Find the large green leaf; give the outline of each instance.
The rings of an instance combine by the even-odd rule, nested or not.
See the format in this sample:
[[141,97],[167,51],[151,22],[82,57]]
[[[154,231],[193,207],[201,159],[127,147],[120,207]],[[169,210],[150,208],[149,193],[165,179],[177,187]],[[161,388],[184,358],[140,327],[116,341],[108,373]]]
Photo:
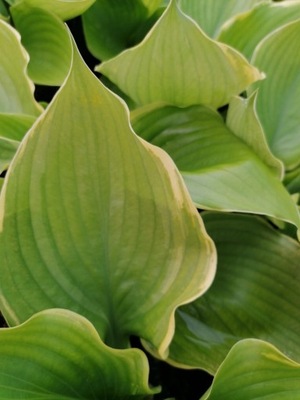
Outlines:
[[284,167],[282,162],[273,156],[267,143],[263,129],[257,115],[256,108],[256,92],[247,99],[239,97],[233,97],[229,105],[227,114],[226,123],[230,130],[248,144],[254,151],[264,162],[267,165],[273,170],[275,175],[282,179],[284,174]]
[[[237,14],[241,13],[250,9],[265,0],[226,0],[226,2],[223,0],[179,0],[179,4],[184,12],[192,17],[207,34],[212,37],[217,37],[219,31],[222,25],[229,19]],[[244,30],[242,30],[242,31],[244,35]]]
[[35,100],[33,95],[34,87],[27,74],[26,70],[28,62],[28,55],[25,51],[20,42],[20,36],[17,31],[4,21],[0,20],[0,45],[1,53],[0,66],[1,70],[0,79],[0,112],[5,113],[14,113],[34,115],[39,115],[42,109]]
[[63,82],[67,75],[70,67],[71,59],[71,46],[67,30],[62,21],[53,13],[46,11],[41,8],[33,8],[26,4],[21,3],[11,7],[11,11],[15,25],[22,37],[22,43],[28,52],[30,57],[28,68],[28,73],[31,79],[38,84],[59,86]]
[[277,3],[271,2],[263,2],[251,10],[237,16],[224,26],[218,38],[222,42],[226,43],[240,51],[249,59],[250,59],[256,47],[260,41],[273,31],[278,28],[289,22],[300,18],[300,0],[289,0]]
[[268,343],[261,341],[252,339],[248,339],[240,342],[233,347],[218,371],[211,388],[200,400],[261,400],[265,399],[272,400],[296,400],[300,398],[300,365],[288,358],[274,347]]
[[83,15],[83,22],[84,32],[88,48],[94,56],[101,60],[105,60],[115,56],[126,48],[131,47],[141,41],[159,16],[160,12],[158,8],[160,0],[142,1],[144,0],[96,0],[95,4]]
[[[258,146],[251,143],[251,147],[247,145],[250,139],[242,142],[244,125],[240,130],[240,122],[230,117],[231,123],[239,136],[230,131],[219,114],[211,109],[201,106],[194,106],[186,108],[180,108],[169,106],[147,106],[132,113],[132,121],[135,131],[148,141],[161,147],[169,153],[182,174],[195,204],[200,208],[227,211],[239,211],[263,214],[287,221],[299,226],[299,216],[296,206],[281,182],[256,154],[257,153],[270,164],[271,157],[267,150],[253,151]],[[239,110],[241,118],[245,121],[249,116],[249,122],[259,130],[258,122],[250,110],[242,117],[243,110]],[[256,132],[256,137],[261,139],[262,132]],[[272,167],[278,167],[272,161]]]
[[118,350],[112,349],[103,344],[95,329],[89,321],[79,315],[66,310],[55,309],[44,311],[35,315],[23,324],[14,328],[4,328],[0,330],[0,397],[7,400],[18,399],[49,399],[53,400],[72,399],[142,399],[156,391],[149,388],[147,383],[148,373],[148,367],[147,360],[143,353],[138,350]]
[[9,323],[15,325],[40,310],[56,307],[70,309],[84,315],[94,324],[104,340],[116,347],[127,346],[129,334],[145,337],[164,356],[174,331],[174,312],[177,307],[201,295],[211,284],[215,271],[215,249],[189,196],[181,177],[172,161],[165,152],[143,141],[135,135],[129,123],[129,113],[124,102],[108,91],[85,65],[75,50],[71,71],[65,83],[43,115],[26,136],[21,145],[7,176],[1,193],[0,210],[1,308]]
[[44,10],[54,14],[61,19],[64,20],[70,19],[82,14],[96,1],[94,0],[42,0],[44,1],[38,0],[14,0],[14,5],[22,4],[29,7],[33,9],[36,8],[41,8]]
[[253,56],[253,63],[266,73],[266,79],[260,84],[257,102],[257,111],[261,122],[265,131],[271,149],[275,155],[283,161],[289,170],[300,164],[300,117],[298,106],[300,99],[300,54],[299,50],[300,32],[300,19],[295,22],[292,22],[277,30],[265,38],[256,49]]
[[261,78],[261,74],[244,59],[238,52],[227,46],[209,39],[193,21],[179,10],[175,1],[172,0],[169,6],[157,23],[142,42],[137,46],[122,53],[116,57],[101,64],[97,69],[106,76],[139,105],[162,101],[179,106],[186,106],[194,104],[202,104],[217,108],[228,103],[232,95],[236,95],[243,91],[251,83]]
[[170,349],[170,361],[178,365],[203,368],[214,374],[233,344],[244,338],[256,338],[269,341],[294,360],[300,361],[300,322],[299,318],[300,296],[300,246],[298,242],[282,234],[271,227],[262,219],[253,216],[207,213],[203,218],[208,231],[215,242],[218,254],[218,263],[217,274],[211,289],[200,299],[179,309],[176,314],[176,333]]

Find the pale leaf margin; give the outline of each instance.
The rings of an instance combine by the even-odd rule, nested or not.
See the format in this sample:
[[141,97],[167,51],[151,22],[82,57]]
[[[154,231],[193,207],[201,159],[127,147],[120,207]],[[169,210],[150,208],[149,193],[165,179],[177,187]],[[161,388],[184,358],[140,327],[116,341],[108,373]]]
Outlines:
[[[198,230],[197,238],[204,240],[207,253],[207,261],[205,267],[206,272],[204,281],[196,283],[194,292],[188,296],[186,292],[177,298],[169,307],[168,314],[165,320],[163,333],[154,332],[153,337],[159,356],[164,359],[168,357],[168,348],[174,335],[175,327],[175,311],[180,306],[191,302],[203,294],[210,286],[214,279],[216,270],[216,250],[213,242],[206,232],[204,224],[199,214],[194,206],[183,180],[178,170],[172,160],[164,150],[150,144],[137,136],[130,125],[130,115],[129,110],[125,102],[104,86],[102,87],[106,90],[118,100],[126,113],[129,127],[136,140],[148,151],[149,155],[153,160],[156,163],[168,173],[168,179],[177,202],[180,207],[184,204],[187,212],[190,214],[194,225]],[[6,191],[9,179],[14,170],[10,167],[1,192],[0,201],[0,232],[2,232],[4,220]],[[44,112],[27,133],[15,157],[21,156],[26,150],[26,145],[27,141],[31,140],[31,133],[44,117]],[[73,47],[73,61],[68,75],[63,85],[54,97],[53,101],[58,96],[71,75],[75,57],[83,62],[74,41],[72,41]],[[19,319],[13,309],[3,296],[1,295],[0,299],[3,306],[10,315],[12,320],[18,323]],[[51,103],[47,109],[51,110]]]

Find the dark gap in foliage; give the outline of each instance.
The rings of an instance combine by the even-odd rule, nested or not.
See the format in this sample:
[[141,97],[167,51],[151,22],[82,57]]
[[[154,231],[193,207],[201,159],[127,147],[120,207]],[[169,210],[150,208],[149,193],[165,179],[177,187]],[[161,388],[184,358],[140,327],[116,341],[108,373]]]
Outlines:
[[132,347],[141,349],[147,356],[150,368],[150,372],[149,381],[152,386],[161,386],[161,392],[155,395],[152,399],[159,400],[163,400],[171,397],[177,400],[198,400],[208,389],[212,383],[213,377],[205,371],[199,370],[186,370],[177,368],[155,358],[144,349],[138,337],[131,337],[131,343]]
[[5,171],[4,171],[0,174],[0,178],[5,178],[7,171],[6,169]]
[[44,102],[49,103],[52,99],[58,89],[58,87],[53,86],[35,85],[35,94],[34,92],[35,97],[38,102]]
[[80,53],[83,58],[88,66],[91,70],[93,72],[96,65],[97,65],[101,62],[91,54],[88,49],[86,43],[84,36],[82,22],[81,17],[77,17],[66,22],[73,36]]
[[225,123],[227,116],[228,108],[228,104],[227,104],[223,106],[218,109],[219,114],[221,115]]
[[8,327],[8,326],[2,314],[0,312],[0,328],[4,328]]
[[[86,45],[84,37],[82,24],[81,17],[77,17],[66,22],[73,36],[81,55],[92,72],[94,72],[95,67],[99,62],[89,51]],[[37,101],[49,103],[59,88],[59,87],[52,86],[36,85],[35,88],[35,97]]]

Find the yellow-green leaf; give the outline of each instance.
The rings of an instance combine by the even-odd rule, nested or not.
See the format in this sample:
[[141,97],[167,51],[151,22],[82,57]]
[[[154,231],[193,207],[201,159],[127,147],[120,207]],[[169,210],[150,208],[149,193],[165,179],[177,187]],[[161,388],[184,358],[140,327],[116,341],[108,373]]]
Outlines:
[[76,311],[85,316],[93,323],[103,339],[115,347],[126,347],[131,334],[146,338],[164,358],[174,331],[174,311],[180,305],[190,302],[206,291],[214,278],[216,258],[214,244],[208,236],[180,175],[173,162],[165,152],[137,137],[130,126],[128,109],[121,100],[105,88],[83,62],[75,49],[72,66],[67,80],[39,120],[28,133],[23,141],[7,175],[0,199],[0,239],[1,309],[11,325],[18,324],[40,310],[58,307]]
[[28,55],[21,44],[19,33],[10,25],[0,19],[0,45],[1,53],[0,66],[1,70],[0,79],[0,112],[5,113],[12,113],[25,114],[37,116],[41,113],[42,109],[35,100],[33,95],[34,87],[27,74]]
[[217,108],[228,103],[232,95],[236,95],[243,91],[253,82],[259,80],[262,76],[258,70],[249,64],[243,56],[232,48],[208,38],[195,22],[181,12],[175,1],[171,1],[167,9],[150,32],[140,44],[101,64],[97,69],[106,76],[139,105],[160,101],[179,106],[186,106],[196,104],[202,104]]

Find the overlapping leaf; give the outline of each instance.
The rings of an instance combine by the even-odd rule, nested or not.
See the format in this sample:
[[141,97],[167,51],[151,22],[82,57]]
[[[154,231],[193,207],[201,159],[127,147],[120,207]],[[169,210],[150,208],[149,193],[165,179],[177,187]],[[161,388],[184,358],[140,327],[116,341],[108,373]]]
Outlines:
[[165,152],[143,141],[134,134],[129,123],[128,111],[120,99],[107,90],[89,70],[75,51],[71,72],[59,93],[23,141],[6,178],[1,194],[0,264],[1,278],[1,308],[10,324],[16,325],[39,310],[56,307],[71,309],[89,318],[105,341],[117,347],[127,347],[129,334],[133,334],[146,338],[164,356],[174,331],[174,312],[177,307],[201,295],[211,284],[215,270],[215,249],[190,198],[176,167]]
[[267,137],[270,147],[274,154],[284,162],[287,169],[295,168],[300,162],[300,136],[299,132],[300,120],[300,116],[298,106],[300,99],[300,55],[299,51],[300,29],[300,19],[286,25],[267,36],[256,49],[252,58],[253,63],[266,73],[266,79],[260,83],[257,101],[257,111]]
[[57,310],[48,310],[37,314],[20,326],[13,328],[5,328],[0,330],[0,361],[1,365],[0,378],[0,398],[5,399],[50,399],[54,400],[73,399],[142,399],[156,391],[149,388],[147,383],[148,373],[147,359],[143,353],[137,350],[114,350],[104,345],[91,323],[79,315],[66,310],[55,309]]
[[300,17],[300,0],[289,0],[282,2],[262,2],[258,6],[247,12],[237,16],[224,26],[218,38],[222,42],[226,43],[240,51],[249,59],[251,59],[253,52],[260,41],[273,31],[278,28],[289,22],[294,21]]
[[259,340],[248,339],[240,342],[233,347],[218,371],[216,375],[212,387],[200,400],[251,400],[255,399],[282,400],[298,399],[300,396],[300,365],[287,357],[270,344]]
[[153,0],[149,1],[137,0],[97,0],[93,6],[82,16],[85,36],[88,48],[94,56],[101,60],[105,60],[115,56],[126,48],[131,47],[141,41],[157,19],[161,12],[158,8],[162,0]]
[[0,67],[1,71],[0,78],[0,173],[7,168],[17,149],[19,142],[38,116],[42,109],[39,104],[35,101],[33,93],[34,87],[27,74],[28,56],[20,42],[20,37],[17,31],[4,21],[0,21],[0,46],[1,52]]
[[0,63],[1,67],[0,82],[0,113],[15,113],[33,115],[37,116],[41,113],[41,108],[35,100],[33,95],[34,87],[27,74],[26,70],[28,62],[28,56],[24,49],[20,43],[20,34],[8,24],[0,20],[0,38],[1,58]]
[[42,0],[44,1],[36,0],[16,0],[13,5],[21,4],[32,9],[37,8],[41,8],[46,11],[54,14],[62,20],[70,19],[80,15],[88,9],[96,0]]
[[262,78],[260,72],[249,64],[238,52],[227,46],[209,39],[194,22],[180,11],[175,1],[172,0],[169,6],[157,23],[142,42],[137,46],[122,53],[116,57],[101,64],[97,69],[106,76],[139,105],[160,101],[179,106],[187,106],[195,104],[202,104],[217,108],[228,103],[232,95],[236,95],[243,91],[253,82]]
[[[230,120],[237,135],[229,130],[218,113],[208,108],[201,106],[196,106],[185,108],[180,108],[169,106],[151,106],[143,108],[132,113],[132,121],[135,131],[148,141],[161,147],[169,153],[182,174],[195,204],[200,208],[227,211],[239,211],[263,214],[287,221],[299,226],[299,217],[297,209],[293,201],[280,181],[263,161],[267,161],[275,169],[277,175],[280,166],[262,143],[248,146],[249,139],[241,140],[246,136],[253,133],[253,127],[257,129],[256,136],[257,141],[263,142],[259,124],[250,105],[248,110],[239,110],[241,119],[248,119],[249,126],[241,126],[239,121],[229,114]],[[258,146],[262,148],[258,151],[253,151]]]
[[237,14],[241,13],[250,9],[265,0],[227,0],[225,6],[224,0],[179,0],[179,4],[184,12],[192,17],[209,36],[216,38],[221,27],[226,21]]
[[254,94],[247,99],[239,97],[234,97],[231,101],[229,105],[226,121],[226,123],[230,130],[244,141],[264,162],[267,165],[273,170],[275,175],[282,179],[284,172],[283,163],[276,158],[274,156],[271,152],[267,143],[263,129],[257,115],[256,108],[256,93],[252,93]]
[[293,170],[286,174],[285,181],[285,183],[288,189],[291,193],[300,193],[300,167],[299,167],[294,170]]
[[38,84],[60,86],[65,79],[69,70],[71,61],[71,47],[68,32],[62,21],[53,13],[41,8],[33,7],[23,2],[11,7],[11,11],[15,25],[22,37],[22,42],[30,56],[30,61],[28,67],[28,74],[34,82]]
[[9,17],[6,6],[4,2],[4,0],[0,0],[0,19],[7,20],[9,19]]
[[178,310],[176,314],[176,332],[170,351],[170,359],[177,364],[202,368],[214,374],[233,344],[244,338],[258,338],[270,342],[291,358],[300,361],[300,350],[299,336],[300,326],[299,317],[300,295],[300,243],[274,230],[265,221],[253,216],[208,213],[204,217],[205,226],[216,244],[218,255],[218,266],[216,278],[210,290],[200,299]]
[[15,154],[20,142],[35,120],[34,116],[19,114],[1,113],[0,116],[0,173],[7,169],[9,165],[11,160]]

